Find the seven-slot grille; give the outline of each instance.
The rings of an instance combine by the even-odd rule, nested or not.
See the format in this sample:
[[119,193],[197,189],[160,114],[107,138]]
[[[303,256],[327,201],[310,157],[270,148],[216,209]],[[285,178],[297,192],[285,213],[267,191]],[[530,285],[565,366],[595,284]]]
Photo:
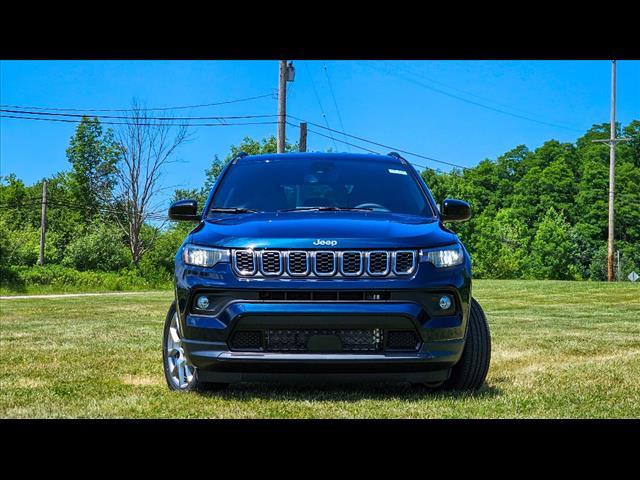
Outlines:
[[369,251],[331,251],[327,250],[309,251],[249,250],[234,250],[232,255],[234,270],[240,276],[314,276],[324,277],[336,276],[368,276],[375,277],[412,275],[415,271],[417,255],[415,251],[410,250],[392,251],[381,250]]

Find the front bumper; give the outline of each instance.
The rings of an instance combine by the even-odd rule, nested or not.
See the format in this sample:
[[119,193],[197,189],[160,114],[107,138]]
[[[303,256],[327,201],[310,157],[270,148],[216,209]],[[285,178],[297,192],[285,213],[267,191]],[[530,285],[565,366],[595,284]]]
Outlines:
[[[463,350],[471,295],[470,266],[468,262],[460,267],[438,270],[430,264],[422,264],[412,279],[240,279],[234,275],[228,265],[220,264],[211,269],[176,266],[176,296],[185,352],[189,360],[197,369],[202,381],[228,382],[285,379],[289,380],[334,379],[391,380],[425,382],[438,382],[446,379],[452,366],[459,360]],[[268,328],[297,329],[375,328],[385,332],[393,329],[414,330],[421,342],[414,351],[340,352],[304,352],[236,351],[228,346],[234,333],[242,329],[262,330]],[[389,292],[387,300],[354,302],[346,301],[282,301],[260,300],[259,292],[288,291],[376,291]],[[204,292],[215,292],[227,297],[214,312],[206,315],[193,313],[192,305],[195,296]],[[451,294],[456,300],[456,311],[446,315],[437,315],[423,303],[429,294]]]

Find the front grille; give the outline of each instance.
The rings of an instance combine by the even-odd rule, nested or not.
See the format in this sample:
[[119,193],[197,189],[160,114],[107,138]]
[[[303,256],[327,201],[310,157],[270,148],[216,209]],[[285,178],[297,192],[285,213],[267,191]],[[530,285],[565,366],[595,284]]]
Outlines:
[[415,273],[417,266],[417,256],[415,251],[408,250],[390,251],[381,250],[371,251],[332,251],[326,250],[312,251],[250,250],[235,250],[232,252],[233,266],[236,274],[243,277],[260,276],[280,276],[299,277],[312,276],[323,277],[337,276],[354,277],[362,276],[375,277],[398,277],[411,275]]
[[362,256],[361,252],[347,251],[349,252],[343,252],[342,257],[341,268],[341,272],[345,275],[358,275],[362,273]]
[[368,273],[372,275],[386,275],[389,270],[389,256],[388,252],[384,251],[369,252]]
[[383,340],[382,329],[294,329],[290,330],[276,329],[265,330],[265,350],[275,352],[307,352],[311,351],[320,352],[377,352],[382,350]]
[[281,256],[280,252],[276,251],[265,251],[260,253],[261,261],[261,272],[266,275],[279,275],[282,271],[282,267]]
[[252,275],[256,272],[255,263],[254,252],[250,250],[243,250],[234,252],[234,264],[238,272],[242,275]]
[[294,252],[289,252],[288,257],[288,273],[292,275],[303,275],[307,274],[309,270],[308,257],[307,252],[301,251],[296,251]]
[[393,270],[395,274],[410,273],[413,271],[415,264],[415,257],[413,251],[401,251],[395,253]]
[[335,272],[336,268],[335,261],[335,256],[334,252],[320,251],[322,252],[316,252],[314,256],[314,270],[317,275],[331,275]]

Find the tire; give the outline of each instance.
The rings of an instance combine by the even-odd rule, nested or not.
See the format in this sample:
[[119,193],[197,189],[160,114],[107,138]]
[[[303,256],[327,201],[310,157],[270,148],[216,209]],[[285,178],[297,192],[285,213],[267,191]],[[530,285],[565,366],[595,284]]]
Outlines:
[[480,305],[476,300],[472,298],[470,308],[469,322],[464,350],[460,360],[452,369],[450,378],[441,385],[442,390],[478,390],[484,383],[489,369],[491,353],[491,341],[488,323],[485,315]]
[[[217,390],[226,387],[226,384],[203,382],[198,379],[198,373],[196,367],[190,365],[180,344],[181,338],[177,316],[175,300],[171,305],[167,314],[164,325],[162,346],[163,350],[163,369],[167,385],[170,390],[183,392],[190,391],[206,391]],[[178,364],[178,369],[182,368],[182,377],[172,374]],[[178,338],[174,337],[177,333]]]

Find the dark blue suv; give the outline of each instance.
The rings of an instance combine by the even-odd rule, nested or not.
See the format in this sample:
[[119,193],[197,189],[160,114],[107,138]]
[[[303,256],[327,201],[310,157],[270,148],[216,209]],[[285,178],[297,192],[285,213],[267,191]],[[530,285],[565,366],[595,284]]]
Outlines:
[[321,378],[403,381],[436,388],[477,389],[483,384],[490,364],[490,337],[486,318],[479,304],[472,297],[470,255],[445,223],[469,219],[470,205],[458,200],[445,200],[439,210],[426,184],[413,167],[398,154],[378,155],[323,153],[293,153],[235,157],[222,171],[200,215],[195,200],[178,201],[169,208],[171,219],[198,222],[177,252],[175,266],[175,300],[168,312],[164,331],[163,352],[165,376],[170,390],[191,390],[244,381],[269,381],[298,378],[306,380]]

